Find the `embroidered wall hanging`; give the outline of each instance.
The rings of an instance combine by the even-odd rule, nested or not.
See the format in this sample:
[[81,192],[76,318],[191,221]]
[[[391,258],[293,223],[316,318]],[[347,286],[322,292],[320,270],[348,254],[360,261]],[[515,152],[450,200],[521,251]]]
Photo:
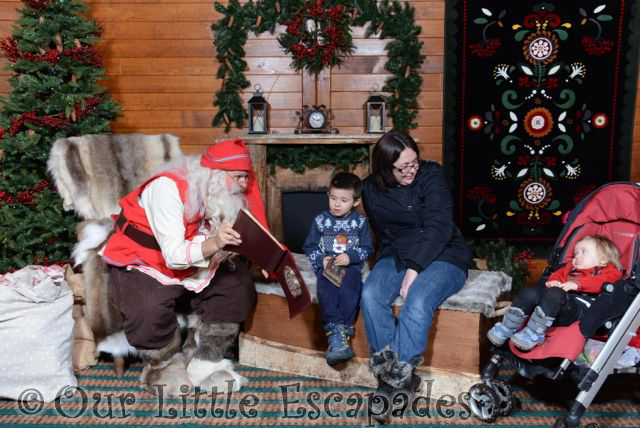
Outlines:
[[446,0],[446,18],[445,111],[443,157],[446,171],[453,184],[456,203],[456,219],[466,237],[477,239],[505,239],[529,244],[553,242],[561,231],[563,216],[581,199],[601,184],[629,178],[637,73],[638,44],[640,28],[638,0],[559,2]]

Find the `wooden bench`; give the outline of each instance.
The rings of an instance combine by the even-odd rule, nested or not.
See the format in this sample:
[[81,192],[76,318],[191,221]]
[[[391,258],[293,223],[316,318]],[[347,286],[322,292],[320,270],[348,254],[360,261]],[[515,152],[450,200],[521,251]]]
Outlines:
[[[345,367],[331,368],[323,361],[327,343],[320,314],[320,308],[315,299],[313,304],[293,320],[289,320],[288,309],[285,298],[278,294],[279,287],[273,284],[270,289],[265,289],[266,284],[258,284],[258,303],[252,316],[245,324],[245,331],[240,340],[240,363],[252,366],[363,385],[373,385],[374,381],[366,368],[369,347],[361,313],[357,318],[352,346],[357,358]],[[457,383],[461,375],[465,380],[460,388],[465,388],[478,381],[479,375],[487,360],[489,347],[485,334],[494,321],[489,318],[494,310],[474,303],[473,312],[453,309],[460,304],[453,295],[436,313],[429,336],[429,343],[424,354],[424,364],[419,368],[424,372],[441,375]],[[465,288],[474,288],[474,282],[481,278],[486,283],[488,275],[496,282],[493,294],[488,300],[494,303],[498,295],[510,289],[511,279],[504,274],[496,272],[471,271]],[[299,262],[312,296],[315,295],[315,281],[309,277],[304,261],[299,258]],[[401,298],[396,303],[396,313],[401,308]]]

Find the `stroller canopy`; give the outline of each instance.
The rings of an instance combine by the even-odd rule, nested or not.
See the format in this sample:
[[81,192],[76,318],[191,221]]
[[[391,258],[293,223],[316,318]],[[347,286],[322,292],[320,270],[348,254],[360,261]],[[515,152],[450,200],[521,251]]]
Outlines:
[[586,235],[600,234],[608,237],[619,247],[623,267],[628,275],[638,261],[636,242],[640,236],[640,185],[636,183],[621,182],[604,185],[594,191],[582,200],[569,215],[565,226],[554,247],[558,250],[553,252],[552,256],[560,254],[561,260],[550,260],[550,264],[568,261],[573,253],[573,247],[580,238]]

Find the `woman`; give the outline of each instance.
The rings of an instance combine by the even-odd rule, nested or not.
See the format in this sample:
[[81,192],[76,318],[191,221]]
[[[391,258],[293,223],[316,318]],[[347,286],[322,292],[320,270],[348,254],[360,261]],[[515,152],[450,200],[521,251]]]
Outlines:
[[[420,380],[414,373],[415,367],[421,364],[435,310],[447,298],[461,289],[466,280],[467,270],[472,262],[472,254],[452,219],[452,200],[440,166],[434,162],[420,160],[418,144],[409,136],[399,132],[388,132],[377,142],[372,155],[372,173],[364,180],[363,195],[364,207],[377,238],[376,263],[364,284],[361,302],[367,337],[373,352],[370,359],[370,368],[378,380],[378,388],[372,404],[386,403],[396,391],[407,390],[410,396],[418,387]],[[403,297],[404,303],[397,318],[393,315],[392,306],[398,295]],[[373,415],[381,413],[377,419],[387,419],[390,405],[373,410]]]

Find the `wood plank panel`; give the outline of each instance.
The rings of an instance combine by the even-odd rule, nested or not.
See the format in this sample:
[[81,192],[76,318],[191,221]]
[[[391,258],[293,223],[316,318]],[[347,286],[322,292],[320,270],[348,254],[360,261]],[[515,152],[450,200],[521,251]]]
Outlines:
[[[204,39],[209,40],[213,38],[211,26],[215,21],[203,18],[199,21],[174,22],[167,26],[167,21],[132,22],[123,20],[105,21],[100,19],[103,30],[102,38],[107,40],[130,39],[133,33],[139,41],[144,39],[151,40],[165,39],[178,40],[191,40]],[[432,19],[416,20],[417,25],[421,26],[420,38],[441,37],[444,33],[442,21]],[[277,38],[278,34],[284,32],[286,27],[278,24],[274,33],[264,32],[257,35],[251,31],[248,35],[249,39],[257,39],[264,40]],[[362,27],[351,27],[352,38],[360,39],[364,38],[367,26]],[[4,29],[7,34],[11,32],[11,24],[0,24],[0,35]],[[378,39],[380,35],[372,34],[370,39]]]
[[[354,50],[353,55],[365,56],[369,55],[376,56],[380,56],[381,53],[385,52],[384,49],[390,40],[384,39],[354,39],[355,50]],[[444,55],[444,38],[428,38],[420,40],[424,43],[421,52],[426,55]]]
[[331,91],[331,69],[324,69],[317,75],[316,88],[317,96],[316,105],[324,105],[330,107],[332,106]]
[[[105,70],[108,76],[129,75],[188,75],[215,76],[217,69],[217,61],[211,57],[193,58],[123,58],[108,57],[104,61]],[[300,74],[290,67],[291,60],[285,56],[281,58],[247,58],[248,69],[245,74]],[[0,61],[0,65],[4,62]]]
[[[332,91],[332,109],[363,109],[367,98],[372,94],[368,91],[364,92],[356,92],[352,91],[348,92],[344,92]],[[442,93],[435,91],[422,91],[418,97],[418,101],[422,109],[442,109]]]
[[[105,73],[110,76],[120,75],[215,75],[217,68],[217,61],[210,57],[186,58],[156,58],[152,57],[136,58],[127,58],[107,56],[104,60]],[[354,57],[349,58],[341,67],[335,67],[331,70],[332,75],[343,74],[389,74],[383,67],[387,61],[386,57]],[[287,57],[257,57],[245,59],[248,65],[247,74],[300,74],[291,67],[291,59]],[[428,56],[421,70],[421,74],[443,74],[443,56]],[[10,61],[0,57],[0,75],[8,76],[12,73],[6,70],[6,66]]]
[[[129,92],[180,93],[190,92],[214,94],[220,88],[221,82],[213,76],[203,78],[202,76],[121,76],[117,78],[109,78],[100,83],[111,91],[125,93]],[[259,83],[265,93],[274,92],[301,92],[301,79],[299,75],[284,76],[246,75],[251,84],[244,92],[252,92],[254,83]]]
[[[335,91],[343,91],[347,92],[354,91],[370,91],[377,85],[378,88],[382,88],[385,80],[389,75],[385,75],[381,74],[377,75],[363,75],[356,74],[352,75],[339,75],[332,76],[332,89]],[[443,74],[429,74],[427,75],[422,75],[423,78],[422,91],[442,91],[442,86]]]
[[98,17],[100,21],[102,29],[102,34],[101,38],[104,40],[116,40],[131,39],[133,34],[137,40],[213,40],[213,33],[211,29],[211,24],[215,21],[203,19],[199,22],[197,21],[183,22],[173,22],[169,24],[165,21],[140,22],[120,21],[105,21]]
[[[125,111],[123,116],[114,122],[114,127],[134,129],[139,127],[144,128],[149,128],[159,123],[166,127],[173,128],[194,128],[211,126],[211,122],[217,110],[212,107],[210,111],[192,110],[169,111],[165,110],[151,110]],[[272,110],[270,113],[270,119],[272,126],[293,127],[298,123],[293,110]]]
[[[126,106],[126,111],[147,110],[212,110],[214,97],[211,93],[167,93],[163,94],[153,93],[120,93],[115,95],[117,100]],[[297,93],[272,93],[265,96],[272,109],[281,110],[286,110],[299,109],[301,105],[301,94]],[[252,93],[246,93],[241,96],[245,103],[252,97]]]
[[[387,56],[352,56],[346,60],[341,67],[334,67],[331,74],[385,74],[389,72],[384,68],[387,61]],[[444,67],[444,57],[441,55],[428,55],[421,69],[421,73],[443,73]]]
[[13,21],[17,20],[20,15],[16,9],[24,6],[22,2],[12,2],[9,1],[5,2],[0,2],[0,20]]
[[[334,125],[340,127],[344,126],[345,127],[364,126],[364,113],[362,109],[335,109],[334,107],[333,112],[336,117],[334,121]],[[416,121],[422,126],[439,126],[442,122],[442,109],[420,109]]]
[[93,19],[97,19],[101,22],[116,21],[141,22],[158,21],[176,22],[187,21],[194,21],[198,22],[207,21],[212,23],[218,19],[220,15],[214,10],[213,3],[206,3],[202,2],[196,3],[172,2],[166,2],[160,7],[153,3],[95,3],[90,6],[87,16]]

